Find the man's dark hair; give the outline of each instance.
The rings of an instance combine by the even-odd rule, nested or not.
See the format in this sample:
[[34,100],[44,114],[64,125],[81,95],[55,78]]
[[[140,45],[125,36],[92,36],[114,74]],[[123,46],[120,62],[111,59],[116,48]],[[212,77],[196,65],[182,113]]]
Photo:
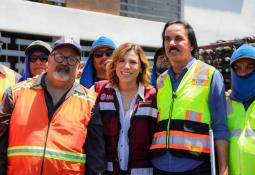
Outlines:
[[163,55],[165,55],[165,51],[163,47],[162,47],[158,49],[157,49],[154,56],[154,64],[156,64],[158,56]]
[[165,37],[164,35],[167,28],[171,25],[176,24],[180,24],[184,26],[184,27],[187,31],[189,40],[193,49],[191,52],[192,56],[195,57],[197,56],[197,50],[198,46],[194,30],[193,29],[191,26],[191,25],[184,21],[180,20],[177,20],[173,21],[169,21],[165,24],[162,34],[162,44],[164,48],[164,37]]

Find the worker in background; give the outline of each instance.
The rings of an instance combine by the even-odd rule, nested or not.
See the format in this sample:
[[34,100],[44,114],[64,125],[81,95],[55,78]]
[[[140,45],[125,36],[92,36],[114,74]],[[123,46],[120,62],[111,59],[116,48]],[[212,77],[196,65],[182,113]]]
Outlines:
[[244,44],[233,52],[230,60],[231,70],[231,90],[230,98],[227,99],[228,125],[230,132],[230,136],[229,145],[230,149],[229,154],[229,174],[232,175],[250,175],[254,174],[254,169],[255,151],[255,100],[255,49],[252,45]]
[[159,75],[168,69],[169,65],[169,62],[165,55],[165,51],[164,48],[159,48],[155,53],[153,61],[154,64],[153,64],[151,76],[151,85],[155,87],[156,87],[156,81]]
[[31,78],[37,75],[39,75],[47,71],[48,63],[48,57],[52,50],[51,46],[47,43],[39,40],[37,40],[33,42],[25,49],[25,55],[26,55],[25,59],[24,72],[23,76],[19,79],[19,83],[21,81],[27,80],[25,79]]
[[[8,87],[13,85],[17,82],[20,77],[20,74],[19,74],[7,67],[1,64],[0,65],[0,103],[2,99],[2,97],[5,91]],[[3,46],[3,42],[1,38],[1,31],[0,33],[0,57],[1,55],[2,48]]]
[[153,156],[152,162],[154,166],[154,175],[207,175],[211,174],[210,157],[210,141],[209,130],[212,129],[215,137],[215,145],[219,169],[219,175],[228,175],[228,130],[227,126],[225,90],[222,76],[215,68],[196,59],[197,42],[193,28],[187,23],[183,21],[168,21],[165,25],[162,35],[164,49],[167,57],[171,65],[168,70],[159,76],[157,83],[157,89],[158,125],[158,129],[154,135],[153,142],[151,148]]
[[92,48],[89,54],[88,59],[84,67],[80,81],[81,84],[87,88],[89,88],[93,86],[97,81],[104,80],[106,79],[106,65],[110,58],[116,46],[114,42],[110,39],[104,36],[102,36],[95,40],[92,45]]

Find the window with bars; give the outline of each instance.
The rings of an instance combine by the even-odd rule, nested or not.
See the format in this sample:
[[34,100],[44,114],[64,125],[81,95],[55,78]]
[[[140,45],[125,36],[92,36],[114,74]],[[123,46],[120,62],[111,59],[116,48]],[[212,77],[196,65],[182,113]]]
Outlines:
[[[55,41],[60,38],[56,37],[46,36],[28,34],[20,33],[6,32],[2,32],[2,36],[1,39],[3,42],[3,47],[0,56],[0,64],[3,64],[22,74],[24,70],[24,64],[25,56],[24,51],[27,46],[32,42],[36,40],[41,40],[47,42],[52,46],[53,46],[54,41]],[[93,41],[84,40],[80,40],[80,42],[82,50],[81,59],[84,64],[87,60],[91,47]],[[145,54],[149,60],[150,62],[150,66],[154,65],[153,64],[153,59],[154,53],[157,48],[143,47]]]
[[120,14],[121,16],[132,17],[142,19],[155,21],[162,22],[166,22],[173,19],[181,19],[182,15],[181,16],[182,10],[182,1],[180,0],[120,0]]

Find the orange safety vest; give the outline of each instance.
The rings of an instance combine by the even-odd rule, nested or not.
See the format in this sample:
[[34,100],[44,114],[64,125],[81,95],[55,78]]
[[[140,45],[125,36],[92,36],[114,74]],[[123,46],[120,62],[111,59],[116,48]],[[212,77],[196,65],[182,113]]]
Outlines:
[[0,74],[0,102],[2,99],[2,97],[6,89],[11,86],[15,84],[16,80],[15,76],[15,72],[12,70],[6,67],[6,66],[0,65],[1,66],[2,66],[2,67],[5,72],[5,74],[1,73]]
[[95,93],[82,87],[83,93],[76,91],[63,102],[55,112],[51,120],[48,117],[48,112],[45,100],[44,91],[41,85],[33,83],[38,79],[34,78],[15,85],[13,89],[13,98],[15,106],[11,117],[9,129],[8,162],[8,175],[29,175],[27,174],[36,175],[42,174],[49,175],[85,175],[85,150],[83,149],[87,133],[87,125],[90,119],[90,115],[95,99]]

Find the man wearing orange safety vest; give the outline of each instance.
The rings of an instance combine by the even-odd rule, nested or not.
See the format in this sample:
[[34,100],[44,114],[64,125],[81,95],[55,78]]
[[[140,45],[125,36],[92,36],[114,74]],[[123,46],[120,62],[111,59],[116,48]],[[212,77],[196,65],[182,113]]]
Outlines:
[[69,174],[82,175],[86,174],[85,165],[86,160],[85,141],[87,134],[87,126],[91,116],[91,111],[94,104],[95,97],[95,93],[87,89],[74,81],[80,64],[81,54],[81,46],[72,39],[61,39],[55,42],[53,49],[48,59],[48,69],[47,73],[19,83],[13,87],[8,89],[5,93],[0,111],[0,175],[71,175]]
[[[0,64],[0,101],[1,103],[2,97],[5,91],[8,87],[13,85],[17,82],[20,77],[20,75],[14,71],[5,66]],[[1,39],[1,31],[0,33],[0,56],[1,54],[2,47],[3,45],[3,41]]]

